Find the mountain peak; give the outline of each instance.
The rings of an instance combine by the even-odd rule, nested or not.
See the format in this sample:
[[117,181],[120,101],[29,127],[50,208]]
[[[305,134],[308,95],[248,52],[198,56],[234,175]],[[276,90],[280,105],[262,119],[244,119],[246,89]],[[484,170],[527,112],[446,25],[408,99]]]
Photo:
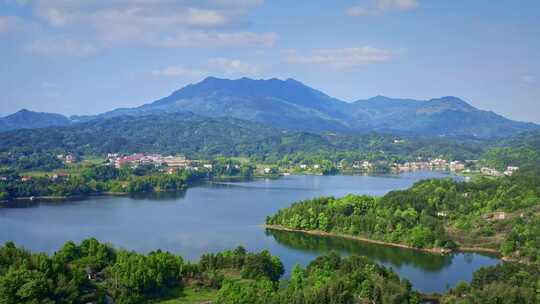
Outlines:
[[15,117],[26,116],[34,114],[38,114],[39,112],[32,111],[25,108],[22,109],[18,111],[13,113],[6,116],[4,117],[6,118],[11,117]]
[[392,98],[385,96],[381,95],[377,95],[368,99],[367,100],[367,101],[380,102],[391,101],[392,99]]
[[454,110],[472,110],[477,109],[465,101],[457,97],[453,96],[445,96],[443,97],[437,98],[429,100],[430,105],[436,104],[434,105],[443,105],[450,108]]
[[180,89],[174,92],[169,96],[156,101],[150,105],[162,106],[182,100],[197,97],[197,98],[213,96],[213,98],[221,97],[248,98],[277,98],[291,101],[294,103],[304,103],[310,100],[314,101],[321,97],[331,99],[327,95],[308,86],[294,79],[290,78],[283,80],[277,78],[263,79],[255,79],[244,77],[237,79],[227,79],[210,76],[197,83],[191,84]]

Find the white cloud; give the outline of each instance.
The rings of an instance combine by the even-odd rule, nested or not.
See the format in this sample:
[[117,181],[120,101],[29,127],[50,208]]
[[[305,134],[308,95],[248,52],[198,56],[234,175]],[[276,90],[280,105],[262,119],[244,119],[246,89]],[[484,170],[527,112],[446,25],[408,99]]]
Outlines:
[[277,38],[276,34],[271,32],[258,34],[251,32],[219,32],[197,31],[186,31],[164,39],[150,40],[147,41],[149,45],[155,46],[175,48],[190,47],[202,47],[206,48],[211,47],[242,46],[247,46],[251,45],[260,46],[273,46]]
[[182,66],[171,66],[161,69],[152,71],[153,76],[168,77],[177,77],[196,78],[200,78],[207,74],[207,72],[199,69],[196,69],[186,68]]
[[262,65],[254,64],[239,59],[221,58],[211,58],[204,64],[202,68],[188,67],[181,65],[170,66],[160,69],[152,71],[152,76],[163,77],[174,77],[195,79],[199,79],[205,76],[215,75],[236,76],[252,76],[258,74],[262,69]]
[[190,47],[212,47],[256,45],[273,46],[277,38],[277,34],[270,32],[259,33],[237,29],[244,24],[243,18],[253,9],[263,4],[263,0],[139,0],[111,0],[107,1],[93,0],[81,1],[59,0],[29,0],[27,5],[31,6],[32,10],[36,16],[58,30],[69,32],[75,31],[91,34],[106,47],[121,44],[177,48]]
[[210,69],[220,71],[232,75],[236,74],[245,75],[252,75],[258,73],[260,69],[260,66],[243,61],[237,59],[217,58],[212,58],[214,59],[209,59],[207,64]]
[[374,0],[374,3],[372,5],[367,7],[363,6],[356,6],[350,7],[345,10],[345,14],[349,16],[378,16],[383,14],[388,11],[405,11],[414,9],[419,6],[417,0]]
[[225,25],[228,21],[226,17],[222,14],[216,11],[194,8],[189,8],[187,11],[186,22],[191,25],[195,26],[208,27],[220,26]]
[[167,0],[111,0],[107,1],[99,0],[76,1],[66,0],[34,0],[28,2],[36,14],[52,25],[60,27],[70,23],[85,22],[91,23],[110,16],[122,16],[137,17],[132,22],[152,23],[156,25],[169,25],[173,24],[185,26],[201,27],[219,27],[235,23],[252,9],[261,5],[263,1],[259,0],[179,0],[175,1]]
[[392,51],[370,47],[358,47],[356,48],[326,49],[321,49],[313,50],[306,54],[301,54],[295,50],[289,50],[285,51],[285,61],[292,64],[305,64],[327,66],[340,69],[357,67],[375,63],[380,63],[388,61],[392,58]]
[[94,45],[89,43],[76,40],[72,38],[66,37],[56,37],[58,38],[36,40],[31,43],[26,45],[24,49],[28,52],[41,55],[66,55],[79,57],[83,57],[91,55],[97,52],[100,49]]

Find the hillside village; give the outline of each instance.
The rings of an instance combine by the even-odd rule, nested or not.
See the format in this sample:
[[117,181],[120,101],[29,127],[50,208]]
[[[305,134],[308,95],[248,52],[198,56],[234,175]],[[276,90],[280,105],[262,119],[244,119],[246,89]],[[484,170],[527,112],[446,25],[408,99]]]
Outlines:
[[[241,161],[230,159],[225,163],[219,165],[221,171],[227,172],[240,170],[243,161],[251,173],[247,175],[260,177],[296,174],[311,174],[320,175],[341,173],[356,174],[370,174],[391,173],[395,174],[418,171],[448,171],[463,174],[476,174],[497,177],[505,175],[510,176],[520,168],[516,166],[508,166],[503,172],[493,168],[482,166],[478,160],[452,161],[440,158],[426,159],[417,158],[418,160],[400,163],[395,162],[360,160],[351,162],[343,160],[339,162],[334,162],[327,160],[313,160],[299,163],[277,164],[253,163],[247,159]],[[124,167],[136,168],[142,166],[152,166],[162,172],[172,174],[179,170],[198,171],[212,173],[217,165],[216,160],[202,160],[188,159],[184,154],[169,155],[136,153],[130,154],[108,153],[102,163],[117,169]],[[89,162],[73,154],[69,153],[56,155],[58,159],[62,161],[67,167],[71,167]],[[58,170],[48,177],[53,180],[68,178],[71,174]],[[21,175],[21,182],[27,182],[32,180],[32,175]],[[7,180],[7,176],[0,176],[0,180]]]
[[124,166],[128,166],[135,167],[141,165],[152,165],[156,167],[165,166],[167,167],[169,172],[173,172],[178,169],[183,168],[181,169],[199,170],[203,168],[211,171],[213,167],[211,161],[197,160],[189,160],[183,155],[175,155],[163,156],[160,154],[151,154],[137,153],[129,155],[121,155],[117,153],[109,153],[106,159],[108,164],[118,169]]

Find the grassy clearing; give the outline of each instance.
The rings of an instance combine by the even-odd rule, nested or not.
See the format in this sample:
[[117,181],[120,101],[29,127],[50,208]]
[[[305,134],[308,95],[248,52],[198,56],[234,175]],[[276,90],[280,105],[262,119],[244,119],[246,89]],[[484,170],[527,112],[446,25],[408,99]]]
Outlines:
[[217,297],[217,290],[206,288],[189,287],[185,287],[183,290],[179,290],[175,295],[170,297],[169,299],[156,302],[151,302],[157,304],[194,304],[211,303],[215,301]]

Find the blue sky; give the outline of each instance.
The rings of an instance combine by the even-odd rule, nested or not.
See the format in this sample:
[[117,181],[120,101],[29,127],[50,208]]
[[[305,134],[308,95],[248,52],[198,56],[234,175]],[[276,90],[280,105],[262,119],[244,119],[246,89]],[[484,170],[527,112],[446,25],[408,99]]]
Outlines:
[[333,96],[349,101],[380,95],[424,99],[450,95],[461,97],[480,109],[491,110],[513,119],[540,122],[540,1],[455,0],[451,1],[421,0],[288,1],[280,0],[113,0],[105,1],[35,0],[0,0],[0,115],[7,115],[22,108],[67,114],[93,114],[121,107],[137,106],[164,96],[187,84],[199,81],[209,75],[230,78],[248,77],[257,78],[294,78]]

